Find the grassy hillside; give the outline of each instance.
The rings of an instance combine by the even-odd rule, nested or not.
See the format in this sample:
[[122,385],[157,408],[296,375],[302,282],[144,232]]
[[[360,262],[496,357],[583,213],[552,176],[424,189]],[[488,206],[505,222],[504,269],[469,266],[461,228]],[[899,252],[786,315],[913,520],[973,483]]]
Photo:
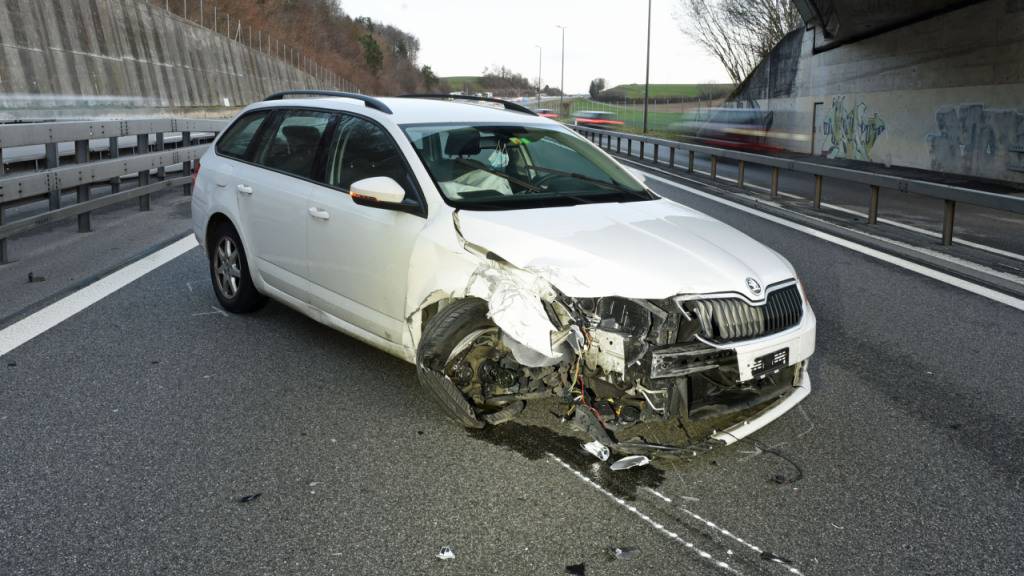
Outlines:
[[[735,87],[731,84],[650,84],[650,99],[681,101],[690,100],[716,98],[724,96]],[[630,100],[642,99],[644,95],[644,84],[622,84],[602,91],[599,96],[599,100],[612,101],[625,99]]]

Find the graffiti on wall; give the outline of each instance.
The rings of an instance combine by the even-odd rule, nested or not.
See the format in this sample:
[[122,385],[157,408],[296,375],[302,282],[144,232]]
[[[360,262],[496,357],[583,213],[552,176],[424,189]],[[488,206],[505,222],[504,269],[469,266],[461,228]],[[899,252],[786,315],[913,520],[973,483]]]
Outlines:
[[936,113],[937,132],[927,135],[932,170],[998,178],[1005,177],[1007,170],[1023,172],[1022,156],[1024,152],[1024,112],[1008,109],[992,109],[980,104],[963,104],[956,106],[942,106]]
[[831,113],[825,117],[822,127],[823,141],[822,154],[830,158],[842,158],[867,161],[871,161],[871,152],[878,139],[885,131],[885,123],[877,112],[869,116],[865,105],[862,101],[847,109],[845,96],[833,96]]

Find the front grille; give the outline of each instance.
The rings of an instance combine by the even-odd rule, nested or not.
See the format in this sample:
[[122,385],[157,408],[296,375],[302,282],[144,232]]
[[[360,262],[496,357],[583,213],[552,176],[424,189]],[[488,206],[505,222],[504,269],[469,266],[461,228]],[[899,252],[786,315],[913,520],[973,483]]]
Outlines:
[[803,316],[802,298],[796,285],[791,285],[770,291],[763,305],[752,305],[739,298],[716,298],[688,301],[683,304],[700,322],[703,335],[711,340],[721,342],[748,339],[776,333],[797,325]]

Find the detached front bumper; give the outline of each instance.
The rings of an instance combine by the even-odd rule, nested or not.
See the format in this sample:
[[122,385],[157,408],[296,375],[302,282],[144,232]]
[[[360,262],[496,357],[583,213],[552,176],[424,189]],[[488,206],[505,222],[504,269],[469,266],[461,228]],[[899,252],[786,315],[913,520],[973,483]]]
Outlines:
[[711,437],[728,445],[736,442],[752,434],[778,418],[793,408],[809,395],[811,390],[811,383],[808,371],[808,363],[804,361],[798,383],[792,387],[790,391],[775,404],[751,419],[740,422],[722,431],[714,433]]

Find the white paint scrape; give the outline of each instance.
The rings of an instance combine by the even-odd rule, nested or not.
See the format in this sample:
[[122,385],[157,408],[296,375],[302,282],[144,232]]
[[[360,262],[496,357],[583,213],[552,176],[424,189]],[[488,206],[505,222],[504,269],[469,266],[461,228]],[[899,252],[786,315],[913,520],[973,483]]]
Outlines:
[[198,244],[194,236],[189,236],[114,272],[11,325],[0,331],[0,357],[8,353],[134,281],[196,247]]

